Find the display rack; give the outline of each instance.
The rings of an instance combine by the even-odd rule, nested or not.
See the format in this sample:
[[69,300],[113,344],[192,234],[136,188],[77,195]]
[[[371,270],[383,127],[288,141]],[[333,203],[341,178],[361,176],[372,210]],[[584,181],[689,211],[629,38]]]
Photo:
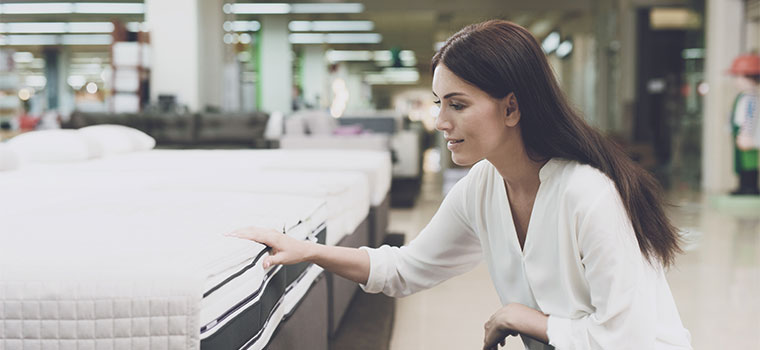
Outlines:
[[13,122],[19,112],[21,105],[18,95],[19,77],[15,69],[15,64],[13,56],[14,51],[7,49],[0,49],[0,131],[7,134],[13,131],[16,127]]
[[113,70],[112,98],[110,108],[111,112],[118,113],[138,113],[149,101],[150,53],[149,34],[143,31],[133,32],[128,31],[123,24],[118,21],[114,23],[113,42],[111,46],[111,62]]

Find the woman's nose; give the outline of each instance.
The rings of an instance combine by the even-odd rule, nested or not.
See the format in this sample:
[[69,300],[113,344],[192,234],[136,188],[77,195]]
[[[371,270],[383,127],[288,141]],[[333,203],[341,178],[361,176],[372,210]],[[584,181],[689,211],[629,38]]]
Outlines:
[[439,112],[438,116],[436,118],[435,126],[437,130],[442,131],[450,130],[452,126],[450,122],[445,118],[443,117],[442,113]]

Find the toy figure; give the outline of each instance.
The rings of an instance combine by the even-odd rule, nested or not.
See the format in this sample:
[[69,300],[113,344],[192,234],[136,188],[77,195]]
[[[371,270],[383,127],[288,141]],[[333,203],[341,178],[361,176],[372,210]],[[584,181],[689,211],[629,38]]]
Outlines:
[[731,115],[731,124],[735,147],[734,156],[734,167],[740,181],[739,188],[730,194],[737,195],[759,195],[758,180],[760,134],[760,55],[754,54],[741,55],[734,60],[730,69],[729,73],[735,76],[736,87],[741,91],[735,100]]

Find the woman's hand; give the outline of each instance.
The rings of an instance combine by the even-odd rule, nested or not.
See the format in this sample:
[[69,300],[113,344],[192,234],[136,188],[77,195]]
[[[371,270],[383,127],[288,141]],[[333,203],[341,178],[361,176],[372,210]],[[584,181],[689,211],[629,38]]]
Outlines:
[[519,334],[530,337],[537,340],[548,344],[548,340],[546,333],[548,317],[539,311],[518,303],[510,303],[494,313],[485,325],[484,350],[496,350],[499,344],[503,346],[508,336],[515,336]]
[[491,317],[484,325],[485,331],[483,350],[494,350],[498,349],[498,345],[504,346],[508,336],[517,336],[518,334],[517,330],[510,329],[507,320],[509,313],[508,307],[513,304],[509,304],[506,306],[501,308],[494,314]]
[[295,239],[275,230],[256,227],[248,227],[233,231],[226,236],[230,236],[251,240],[270,247],[271,249],[269,256],[264,259],[262,267],[266,269],[275,264],[295,264],[303,261],[308,260],[311,242],[301,241]]

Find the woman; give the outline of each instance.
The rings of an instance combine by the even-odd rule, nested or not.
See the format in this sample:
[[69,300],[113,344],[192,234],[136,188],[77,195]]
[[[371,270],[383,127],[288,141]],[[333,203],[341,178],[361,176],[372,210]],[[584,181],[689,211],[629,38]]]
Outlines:
[[300,242],[274,231],[252,228],[239,230],[233,234],[271,246],[274,253],[264,261],[264,266],[310,261],[361,284],[364,291],[403,297],[470,270],[484,258],[503,306],[485,324],[484,349],[494,349],[510,335],[521,334],[527,349],[684,349],[690,348],[690,335],[682,325],[663,272],[679,251],[679,236],[665,214],[656,182],[616,147],[588,125],[573,111],[559,88],[540,46],[527,30],[510,22],[494,20],[466,27],[450,38],[433,58],[433,92],[441,103],[436,128],[443,132],[456,165],[474,165],[469,174],[454,186],[427,227],[408,246],[352,249]]

